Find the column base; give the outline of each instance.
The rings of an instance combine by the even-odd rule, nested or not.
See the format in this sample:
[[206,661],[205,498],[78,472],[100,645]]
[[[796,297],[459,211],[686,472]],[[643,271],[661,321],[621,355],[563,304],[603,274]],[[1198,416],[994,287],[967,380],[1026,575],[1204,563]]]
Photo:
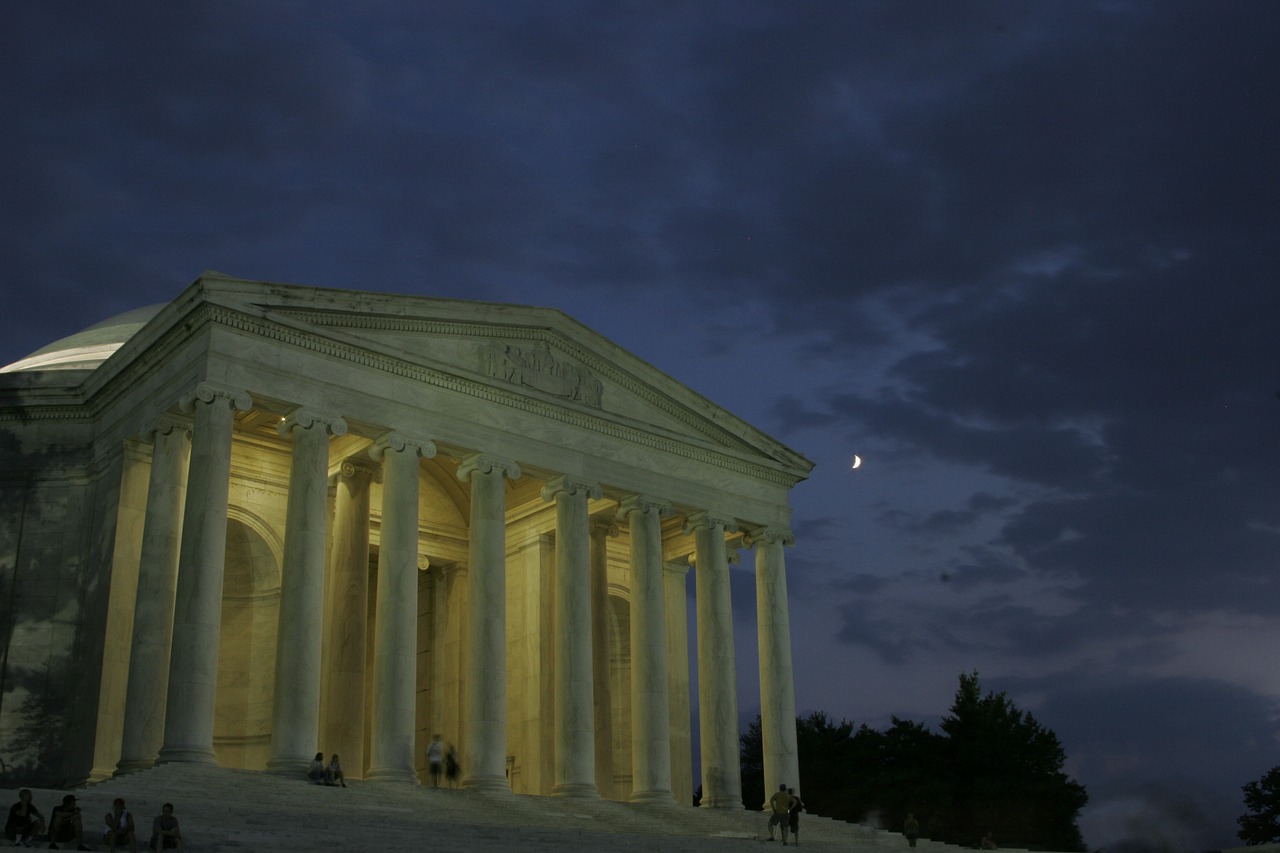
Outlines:
[[461,784],[464,789],[473,790],[479,792],[500,792],[511,793],[510,783],[505,776],[470,776],[463,779]]
[[599,799],[599,792],[594,783],[562,783],[564,784],[555,785],[552,790],[552,795],[558,797],[593,799]]
[[305,777],[309,769],[311,763],[309,759],[286,758],[272,758],[267,761],[266,769],[269,774],[281,776],[292,776]]
[[655,805],[669,805],[674,807],[676,805],[673,792],[669,790],[648,790],[646,791],[634,791],[629,797],[628,801],[632,803]]
[[155,759],[121,759],[112,775],[117,777],[145,770],[150,769],[157,763]]
[[416,786],[420,784],[416,771],[408,770],[402,768],[372,767],[363,778],[367,782],[411,784]]
[[157,759],[156,764],[181,763],[189,763],[213,766],[219,766],[212,748],[202,747],[175,746],[162,748]]
[[700,804],[699,808],[731,810],[743,810],[744,806],[741,800],[737,800],[730,798],[721,798],[709,799],[704,797]]

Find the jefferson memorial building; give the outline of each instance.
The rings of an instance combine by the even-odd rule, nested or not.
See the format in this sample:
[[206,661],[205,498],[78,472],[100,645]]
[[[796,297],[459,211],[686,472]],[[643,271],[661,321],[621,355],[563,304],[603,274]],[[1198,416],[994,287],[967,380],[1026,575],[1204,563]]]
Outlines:
[[694,795],[692,719],[697,715],[703,807],[742,809],[730,572],[754,571],[766,791],[799,782],[784,547],[791,545],[789,490],[809,474],[811,462],[557,310],[245,281],[209,271],[170,303],[132,311],[62,340],[0,370],[0,774],[7,785],[72,786],[173,761],[303,775],[315,752],[338,753],[348,777],[416,784],[426,776],[425,748],[437,732],[457,747],[464,787],[689,805]]

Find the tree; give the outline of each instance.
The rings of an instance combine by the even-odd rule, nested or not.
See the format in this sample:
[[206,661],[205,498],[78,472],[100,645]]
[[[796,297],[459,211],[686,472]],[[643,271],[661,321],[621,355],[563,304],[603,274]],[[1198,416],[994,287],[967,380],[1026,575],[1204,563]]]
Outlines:
[[892,717],[890,727],[880,735],[877,809],[882,827],[897,830],[902,828],[908,812],[924,817],[926,829],[930,827],[928,814],[949,814],[952,796],[945,761],[945,739],[932,732],[923,724]]
[[1249,814],[1241,815],[1237,820],[1241,828],[1236,835],[1248,845],[1280,842],[1280,765],[1272,768],[1258,780],[1250,782],[1242,787],[1246,807],[1250,810]]
[[1002,845],[1055,850],[1084,850],[1083,839],[1075,822],[1079,811],[1088,801],[1086,790],[1063,772],[1066,756],[1055,734],[1039,724],[1031,714],[1020,711],[1003,692],[982,694],[977,671],[962,676],[950,714],[941,724],[947,738],[946,755],[952,801],[943,839],[957,843],[972,843],[991,830]]
[[[807,811],[840,820],[859,821],[867,811],[877,807],[876,792],[878,786],[877,761],[879,734],[864,725],[855,731],[854,724],[846,719],[836,722],[822,712],[813,712],[807,716],[797,718],[797,749],[800,766],[800,780],[795,780]],[[758,715],[740,738],[743,799],[748,808],[761,808],[767,797],[764,786],[761,721]]]
[[[1068,851],[1085,849],[1075,818],[1088,799],[1084,788],[1064,774],[1065,753],[1054,733],[1017,708],[1003,693],[983,695],[977,672],[961,675],[955,701],[938,735],[919,723],[893,718],[889,728],[881,732],[843,719],[838,724],[821,711],[797,719],[797,745],[800,770],[800,792],[808,811],[840,820],[877,823],[884,828],[900,831],[908,811],[916,813],[926,838],[972,846],[989,830],[1002,846]],[[760,721],[758,717],[740,738],[744,801],[750,809],[765,799]]]

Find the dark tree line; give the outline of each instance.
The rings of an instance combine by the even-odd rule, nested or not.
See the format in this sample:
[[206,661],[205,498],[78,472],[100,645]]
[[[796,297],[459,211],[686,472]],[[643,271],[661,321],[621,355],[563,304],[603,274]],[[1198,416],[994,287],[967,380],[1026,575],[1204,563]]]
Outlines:
[[1243,788],[1245,805],[1250,812],[1239,817],[1238,822],[1241,828],[1237,833],[1238,837],[1248,845],[1262,844],[1280,841],[1280,765],[1272,768],[1258,780],[1246,784]]
[[[1088,799],[1085,788],[1064,774],[1065,754],[1055,734],[1016,707],[1003,693],[982,695],[977,672],[961,675],[955,700],[938,734],[919,723],[893,718],[890,727],[880,731],[843,720],[838,723],[819,711],[796,720],[801,792],[808,812],[847,821],[877,823],[899,831],[908,812],[915,813],[925,837],[972,847],[989,831],[1001,846],[1060,851],[1083,851],[1085,847],[1075,820]],[[744,802],[753,809],[764,802],[761,730],[759,717],[741,738]]]

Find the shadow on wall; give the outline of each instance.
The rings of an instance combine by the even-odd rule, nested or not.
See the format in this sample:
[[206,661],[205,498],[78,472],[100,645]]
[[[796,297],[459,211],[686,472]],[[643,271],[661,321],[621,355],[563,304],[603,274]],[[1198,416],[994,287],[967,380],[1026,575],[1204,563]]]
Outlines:
[[[64,559],[65,545],[69,532],[56,525],[58,514],[66,511],[65,501],[30,500],[38,484],[35,472],[72,470],[78,466],[80,448],[23,453],[20,436],[9,430],[0,430],[0,679],[0,785],[58,787],[70,783],[65,774],[66,736],[70,709],[85,697],[75,696],[75,636],[78,622],[82,580],[77,562]],[[31,530],[55,531],[34,537]]]
[[6,666],[3,695],[0,699],[0,718],[3,722],[0,752],[0,787],[18,787],[22,785],[57,788],[68,784],[56,768],[62,767],[65,744],[63,735],[67,721],[66,711],[73,699],[68,688],[71,657],[64,656],[52,661],[48,673],[25,667]]

